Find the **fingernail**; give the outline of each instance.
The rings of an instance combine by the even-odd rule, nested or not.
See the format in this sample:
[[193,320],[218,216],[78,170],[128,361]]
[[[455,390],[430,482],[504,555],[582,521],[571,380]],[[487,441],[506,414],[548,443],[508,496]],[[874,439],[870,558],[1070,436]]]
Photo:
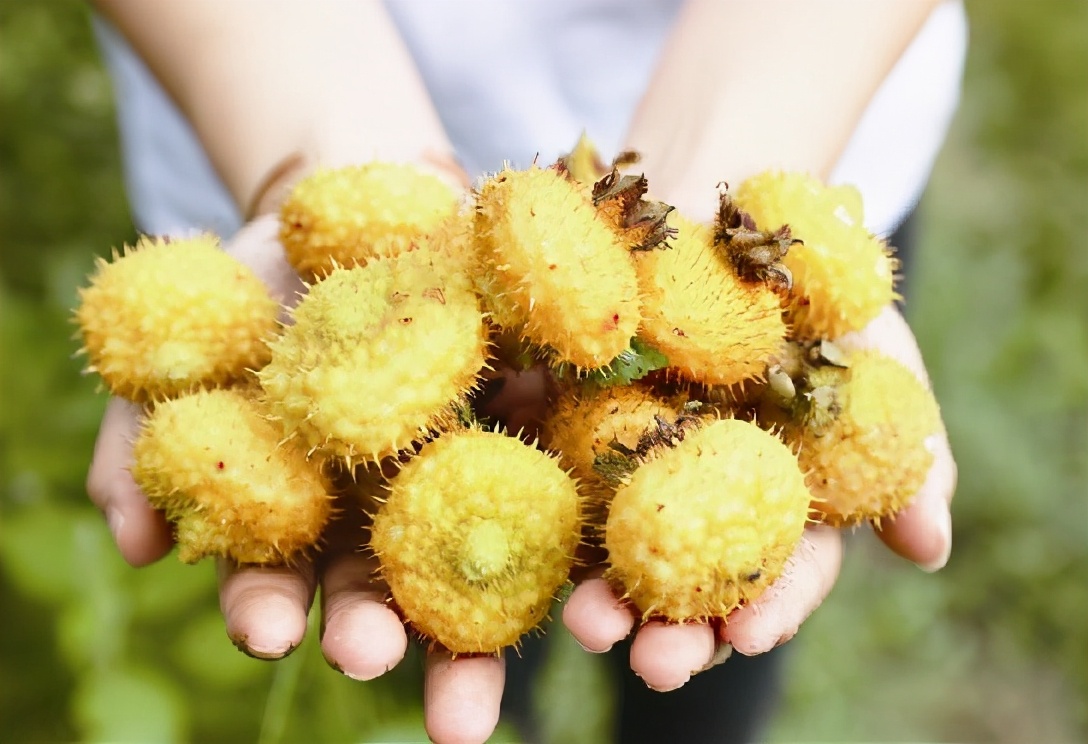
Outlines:
[[575,640],[579,647],[583,649],[585,652],[593,654],[599,654],[606,653],[612,649],[614,644],[610,644],[610,645],[602,649],[596,649],[590,648],[586,646],[576,639]]
[[108,527],[113,537],[115,543],[119,543],[121,533],[125,519],[121,511],[115,507],[108,507],[106,514]]
[[949,560],[952,547],[952,531],[951,516],[948,506],[942,502],[938,502],[929,508],[931,521],[934,526],[941,550],[937,558],[931,561],[918,564],[921,569],[929,573],[935,572],[943,568]]
[[[655,692],[666,693],[682,688],[690,679],[690,676],[674,686],[664,687],[656,687],[647,683],[647,687]],[[643,679],[641,675],[635,675],[642,679]]]
[[240,639],[231,639],[235,646],[244,654],[258,660],[276,660],[284,658],[293,652],[296,648],[296,644],[289,644],[285,647],[274,648],[266,647],[256,647],[248,644],[248,639],[244,637]]

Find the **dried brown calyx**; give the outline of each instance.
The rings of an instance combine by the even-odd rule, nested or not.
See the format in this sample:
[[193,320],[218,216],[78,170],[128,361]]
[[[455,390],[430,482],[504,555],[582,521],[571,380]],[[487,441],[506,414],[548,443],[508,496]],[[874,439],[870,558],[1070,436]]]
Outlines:
[[595,146],[584,132],[573,149],[559,158],[555,167],[572,179],[588,186],[593,184],[614,169],[620,169],[637,163],[640,159],[639,154],[632,150],[623,151],[616,155],[611,164],[605,163]]
[[660,415],[654,415],[654,422],[641,434],[635,448],[630,448],[617,441],[609,442],[609,450],[597,456],[594,461],[594,469],[605,481],[614,486],[621,485],[654,451],[667,447],[673,447],[683,441],[687,434],[702,425],[703,417],[699,415],[701,404],[695,400],[686,404],[672,421]]
[[848,368],[847,356],[838,346],[826,339],[810,342],[789,342],[768,366],[767,374],[769,401],[788,412],[793,420],[803,422],[815,431],[820,431],[832,423],[842,410],[836,385],[842,376],[833,370],[844,370]]
[[621,175],[618,166],[614,161],[612,170],[593,185],[592,198],[601,215],[624,233],[624,239],[631,250],[649,250],[668,247],[666,240],[676,234],[676,230],[668,226],[666,221],[667,215],[675,208],[660,201],[647,200],[643,198],[648,190],[648,182],[644,175]]
[[714,242],[722,247],[742,280],[766,282],[775,291],[788,291],[792,288],[793,280],[792,274],[782,261],[793,244],[803,242],[792,237],[790,226],[784,225],[774,231],[760,230],[750,215],[739,208],[729,194],[727,184],[720,196],[719,210],[715,225]]

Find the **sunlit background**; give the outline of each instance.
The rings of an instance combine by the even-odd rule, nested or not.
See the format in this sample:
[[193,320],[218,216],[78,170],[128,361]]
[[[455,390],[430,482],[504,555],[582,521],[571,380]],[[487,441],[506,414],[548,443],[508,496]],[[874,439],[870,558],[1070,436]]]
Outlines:
[[[850,543],[844,573],[833,595],[793,640],[787,690],[770,732],[773,741],[1088,742],[1088,3],[1082,0],[969,0],[972,37],[963,104],[922,209],[921,252],[913,268],[908,313],[925,353],[960,465],[955,550],[947,570],[932,576],[894,558],[863,533]],[[122,188],[110,85],[93,45],[85,6],[77,0],[2,0],[0,12],[0,739],[7,741],[383,741],[420,739],[418,656],[378,682],[355,683],[328,669],[312,642],[277,664],[250,660],[229,644],[219,617],[212,565],[183,566],[172,556],[149,569],[131,570],[116,555],[103,522],[84,497],[83,481],[104,399],[80,372],[68,314],[94,257],[135,238]],[[536,696],[552,742],[602,742],[612,700],[594,662],[556,628],[549,664]],[[507,727],[495,739],[514,738]]]

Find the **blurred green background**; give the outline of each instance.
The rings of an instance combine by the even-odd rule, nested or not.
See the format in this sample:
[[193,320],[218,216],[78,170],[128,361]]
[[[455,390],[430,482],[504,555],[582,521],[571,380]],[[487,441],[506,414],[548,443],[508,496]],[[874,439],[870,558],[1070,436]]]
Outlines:
[[[774,741],[1082,742],[1088,740],[1088,270],[1088,4],[1082,0],[969,0],[972,37],[963,104],[922,209],[922,251],[912,269],[909,314],[928,362],[960,465],[955,551],[947,569],[932,577],[892,557],[864,533],[850,543],[842,580],[793,643],[788,689],[771,731]],[[95,256],[134,238],[121,183],[110,86],[93,45],[85,6],[78,0],[0,1],[0,614],[0,739],[7,741],[371,741],[420,739],[417,659],[375,683],[354,683],[329,670],[311,643],[283,662],[262,664],[237,652],[222,632],[211,564],[185,567],[172,558],[138,572],[121,563],[97,512],[84,500],[83,481],[104,399],[73,357],[69,311]],[[612,704],[592,660],[556,630],[552,658],[537,696],[553,742],[599,741]]]

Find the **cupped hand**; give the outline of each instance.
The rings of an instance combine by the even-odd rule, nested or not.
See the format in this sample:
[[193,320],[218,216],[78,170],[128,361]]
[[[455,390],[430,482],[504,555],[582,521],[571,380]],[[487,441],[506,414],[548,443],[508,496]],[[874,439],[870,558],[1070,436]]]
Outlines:
[[[755,601],[732,612],[721,625],[702,623],[668,624],[654,620],[637,626],[637,611],[619,597],[598,573],[575,587],[563,610],[563,621],[576,640],[589,651],[600,654],[635,631],[630,653],[630,667],[651,688],[665,692],[684,685],[693,675],[726,659],[732,649],[747,655],[764,653],[792,638],[809,615],[822,603],[836,582],[842,561],[842,530],[814,524],[808,528],[781,576]],[[952,548],[950,505],[956,483],[956,468],[944,430],[925,443],[935,456],[928,477],[910,505],[895,518],[883,522],[875,532],[890,549],[930,572],[945,566]],[[838,341],[843,348],[875,348],[903,362],[928,386],[928,379],[916,341],[903,317],[891,306],[864,329]]]
[[[261,659],[281,659],[301,643],[316,590],[321,586],[322,650],[330,664],[352,679],[367,680],[380,676],[402,660],[409,645],[404,623],[386,602],[387,590],[376,577],[374,559],[358,551],[363,533],[348,515],[334,522],[324,537],[325,547],[316,560],[297,562],[288,567],[240,566],[221,559],[218,566],[220,604],[229,638],[245,653]],[[145,566],[167,555],[173,547],[172,531],[162,514],[151,507],[130,474],[133,444],[140,427],[142,407],[114,397],[108,402],[97,439],[87,481],[88,496],[104,513],[120,553],[133,566]],[[426,729],[435,742],[485,742],[497,724],[505,674],[504,662],[500,657],[453,658],[441,650],[429,650],[426,665],[424,699]],[[267,215],[251,221],[224,248],[252,268],[286,307],[294,303],[305,286],[287,262],[278,240],[277,216]]]

